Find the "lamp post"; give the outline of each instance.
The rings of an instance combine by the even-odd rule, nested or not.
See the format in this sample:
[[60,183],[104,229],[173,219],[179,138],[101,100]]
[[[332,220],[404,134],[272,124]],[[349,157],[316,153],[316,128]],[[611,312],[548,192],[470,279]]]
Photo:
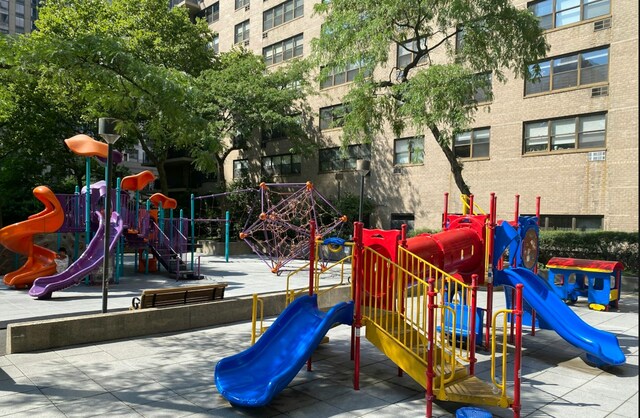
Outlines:
[[363,211],[364,189],[364,185],[365,177],[369,174],[370,170],[370,160],[358,159],[356,162],[356,169],[361,177],[360,191],[359,204],[359,208],[358,221],[362,223]]
[[109,247],[111,227],[110,221],[111,215],[111,176],[112,154],[112,147],[121,136],[115,132],[116,119],[110,118],[99,118],[99,127],[98,132],[108,145],[108,151],[105,174],[106,180],[106,196],[104,220],[105,224],[104,241],[103,275],[102,280],[102,312],[106,314],[107,310],[108,282],[108,274],[110,254]]

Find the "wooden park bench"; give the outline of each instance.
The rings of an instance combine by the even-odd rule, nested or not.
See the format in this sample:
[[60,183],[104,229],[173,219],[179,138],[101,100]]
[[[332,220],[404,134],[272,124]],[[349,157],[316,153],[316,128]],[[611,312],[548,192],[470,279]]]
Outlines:
[[144,289],[140,297],[134,297],[132,300],[132,306],[130,309],[134,310],[148,308],[155,308],[188,304],[210,302],[216,300],[220,300],[224,298],[224,293],[227,283],[219,283],[215,284],[155,289]]

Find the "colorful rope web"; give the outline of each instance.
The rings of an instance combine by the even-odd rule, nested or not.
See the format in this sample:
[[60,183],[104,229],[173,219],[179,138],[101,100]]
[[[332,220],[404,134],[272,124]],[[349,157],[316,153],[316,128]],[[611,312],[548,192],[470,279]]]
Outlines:
[[308,257],[310,233],[310,221],[315,221],[316,227],[316,237],[320,238],[336,232],[347,220],[310,183],[305,184],[261,184],[260,188],[261,192],[260,201],[261,209],[257,220],[241,232],[240,236],[264,262],[268,265],[272,272],[278,274],[282,272],[285,265],[295,259]]

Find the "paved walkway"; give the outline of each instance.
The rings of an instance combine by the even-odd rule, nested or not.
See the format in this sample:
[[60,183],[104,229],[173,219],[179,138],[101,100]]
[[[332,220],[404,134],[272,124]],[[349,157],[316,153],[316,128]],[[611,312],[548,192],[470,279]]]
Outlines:
[[[289,386],[268,407],[257,409],[232,408],[218,393],[213,382],[213,371],[217,360],[248,348],[250,339],[250,323],[241,323],[169,335],[156,336],[42,352],[0,356],[0,416],[51,417],[129,416],[162,417],[202,416],[305,417],[423,417],[425,410],[424,392],[409,376],[398,377],[396,366],[363,338],[361,389],[355,392],[351,386],[353,366],[349,358],[350,329],[344,325],[329,331],[330,341],[316,349],[312,373],[303,369]],[[594,312],[579,303],[573,309],[589,324],[616,334],[627,358],[626,365],[605,369],[593,368],[584,362],[584,354],[567,343],[551,331],[539,330],[534,337],[525,335],[522,373],[523,417],[638,417],[638,294],[623,294],[620,312]],[[12,321],[20,318],[15,309],[32,318],[83,312],[100,312],[100,286],[79,286],[56,294],[51,301],[33,301],[23,292],[0,289],[0,319]],[[203,258],[203,271],[210,280],[226,281],[230,284],[227,295],[236,296],[285,289],[287,279],[272,275],[264,265],[249,257],[226,263],[218,257]],[[161,275],[147,276],[125,276],[118,285],[110,287],[109,309],[125,309],[133,296],[140,293],[141,283],[156,287],[180,284]],[[453,417],[460,404],[438,403],[433,411],[436,417]],[[481,352],[477,366],[479,376],[487,380],[490,364],[488,356]],[[511,410],[491,409],[495,417],[511,417]],[[298,287],[303,287],[307,280],[301,276]],[[496,304],[500,306],[501,294],[496,292]]]

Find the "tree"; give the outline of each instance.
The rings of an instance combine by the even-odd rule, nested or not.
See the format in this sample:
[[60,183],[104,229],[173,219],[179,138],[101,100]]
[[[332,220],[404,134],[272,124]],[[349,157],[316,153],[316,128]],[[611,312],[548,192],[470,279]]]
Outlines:
[[[478,107],[472,98],[479,88],[491,97],[490,84],[478,74],[491,73],[494,80],[506,82],[508,72],[523,78],[535,76],[529,72],[529,65],[543,57],[548,49],[537,20],[529,11],[515,8],[509,0],[366,0],[355,2],[348,0],[322,1],[314,7],[316,12],[326,16],[320,37],[313,41],[315,63],[322,66],[319,76],[321,81],[333,71],[359,65],[360,70],[353,87],[343,100],[349,110],[344,117],[343,138],[345,142],[370,142],[383,132],[386,121],[392,128],[394,135],[399,136],[409,125],[419,133],[430,131],[449,162],[457,187],[465,196],[471,193],[462,175],[463,166],[450,147],[455,134],[467,130]],[[404,62],[389,64],[391,49],[401,51],[406,58]]]
[[103,116],[114,117],[122,121],[118,128],[123,137],[117,147],[140,142],[148,157],[158,169],[162,191],[166,194],[168,188],[164,165],[169,149],[179,141],[192,136],[193,116],[188,110],[191,106],[193,80],[214,61],[214,55],[208,46],[213,37],[205,22],[191,23],[185,8],[169,9],[165,0],[142,0],[134,2],[127,0],[48,0],[40,10],[37,32],[17,38],[13,43],[14,61],[8,65],[31,72],[38,80],[38,86],[49,91],[49,97],[59,97],[59,103],[66,99],[83,104],[77,118],[94,125],[97,118]]
[[286,138],[291,141],[292,148],[299,151],[312,145],[306,140],[310,134],[307,122],[312,118],[305,99],[309,85],[305,80],[306,64],[302,62],[292,62],[287,67],[267,72],[263,57],[242,49],[235,49],[221,54],[211,68],[205,71],[196,80],[195,89],[197,97],[192,112],[200,117],[202,125],[198,128],[198,137],[195,143],[187,142],[182,144],[190,148],[195,165],[199,170],[207,172],[217,171],[218,181],[225,185],[224,162],[232,151],[252,147],[258,148],[259,139],[286,133]]

